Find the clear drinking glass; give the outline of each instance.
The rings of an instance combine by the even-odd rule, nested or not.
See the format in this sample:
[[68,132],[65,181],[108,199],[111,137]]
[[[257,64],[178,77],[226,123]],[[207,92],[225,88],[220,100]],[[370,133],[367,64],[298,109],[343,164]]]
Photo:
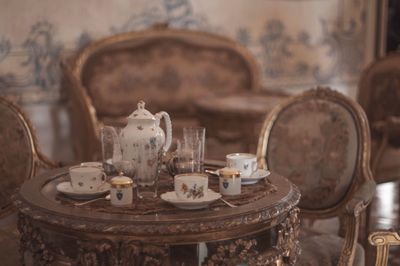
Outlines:
[[177,174],[188,173],[201,172],[201,141],[191,142],[187,142],[183,140],[177,140],[177,148],[175,166]]
[[137,194],[138,198],[152,198],[157,197],[158,187],[159,173],[160,173],[163,150],[158,143],[152,143],[151,145],[146,142],[138,145],[135,151],[137,153],[136,155],[137,161],[135,165],[135,177],[137,185]]
[[192,172],[203,172],[204,170],[205,147],[205,135],[206,129],[203,127],[184,127],[183,130],[183,135],[184,149],[189,150],[192,154],[192,164],[193,162]]
[[122,161],[122,152],[119,139],[119,133],[121,129],[116,127],[108,126],[104,126],[101,130],[102,157],[103,163],[103,167],[107,175],[110,176],[118,174],[118,172],[115,168],[114,163],[118,161]]

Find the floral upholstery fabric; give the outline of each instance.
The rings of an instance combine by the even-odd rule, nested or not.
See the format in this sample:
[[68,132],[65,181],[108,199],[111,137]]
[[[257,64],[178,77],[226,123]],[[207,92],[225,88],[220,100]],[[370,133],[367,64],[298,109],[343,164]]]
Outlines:
[[302,196],[299,206],[304,209],[323,209],[331,207],[338,203],[345,195],[352,183],[354,172],[356,168],[358,147],[357,130],[351,113],[343,106],[330,101],[319,99],[310,99],[300,102],[294,102],[279,114],[270,133],[266,161],[270,169],[288,178],[300,188]]
[[0,208],[3,208],[11,203],[11,196],[15,191],[30,175],[32,168],[32,148],[30,139],[28,137],[26,129],[23,123],[17,114],[6,105],[0,102],[0,146],[2,150],[0,154]]
[[84,85],[87,89],[99,116],[127,116],[136,108],[136,103],[140,98],[149,103],[148,107],[151,112],[163,110],[186,114],[193,110],[193,99],[208,96],[215,92],[224,93],[228,92],[233,93],[252,88],[252,75],[244,59],[232,50],[211,48],[173,39],[161,39],[141,44],[135,47],[113,47],[95,54],[90,57],[84,66],[82,76]]
[[[332,235],[316,235],[310,237],[300,238],[301,253],[296,264],[296,265],[301,266],[337,266],[341,253],[341,249],[344,244],[344,240],[338,236]],[[363,247],[359,244],[357,244],[353,266],[365,266],[365,253]]]

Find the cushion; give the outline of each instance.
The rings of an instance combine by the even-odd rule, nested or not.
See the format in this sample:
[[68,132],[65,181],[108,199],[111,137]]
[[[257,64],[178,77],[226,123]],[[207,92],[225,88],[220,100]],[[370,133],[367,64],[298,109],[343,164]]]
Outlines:
[[[296,265],[303,266],[337,266],[341,254],[341,250],[344,244],[344,240],[336,235],[315,235],[313,236],[305,237],[300,239],[301,254],[298,259]],[[365,266],[365,253],[363,247],[359,244],[357,244],[355,257],[353,266]]]
[[252,75],[245,60],[232,50],[198,45],[180,40],[169,38],[161,38],[142,43],[138,45],[131,45],[127,43],[115,45],[94,54],[86,61],[81,75],[84,85],[87,89],[99,116],[128,116],[136,107],[136,103],[141,99],[149,103],[149,109],[152,113],[156,110],[194,112],[192,103],[194,99],[211,96],[216,92],[223,93],[235,93],[252,88]]
[[357,164],[358,148],[357,130],[353,115],[345,106],[335,102],[322,99],[308,99],[295,102],[288,106],[278,115],[270,133],[266,158],[269,169],[288,178],[300,188],[302,196],[299,206],[304,209],[323,209],[335,206],[343,199],[351,186]]

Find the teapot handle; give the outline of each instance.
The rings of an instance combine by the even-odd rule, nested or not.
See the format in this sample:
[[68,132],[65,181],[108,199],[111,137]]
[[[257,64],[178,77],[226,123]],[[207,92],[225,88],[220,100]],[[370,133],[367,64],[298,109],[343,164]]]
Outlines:
[[169,149],[171,145],[172,139],[172,124],[171,120],[169,116],[165,111],[162,111],[158,113],[157,112],[156,117],[160,117],[164,118],[165,123],[166,127],[166,140],[163,148],[164,152],[167,152]]

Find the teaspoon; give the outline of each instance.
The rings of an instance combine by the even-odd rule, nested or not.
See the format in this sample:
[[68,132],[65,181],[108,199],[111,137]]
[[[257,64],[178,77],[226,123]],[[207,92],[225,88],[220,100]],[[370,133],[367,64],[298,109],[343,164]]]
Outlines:
[[104,199],[106,200],[110,200],[110,194],[107,195],[107,196],[103,198],[103,197],[98,198],[83,202],[80,202],[74,203],[74,206],[81,206],[94,202],[98,200]]

